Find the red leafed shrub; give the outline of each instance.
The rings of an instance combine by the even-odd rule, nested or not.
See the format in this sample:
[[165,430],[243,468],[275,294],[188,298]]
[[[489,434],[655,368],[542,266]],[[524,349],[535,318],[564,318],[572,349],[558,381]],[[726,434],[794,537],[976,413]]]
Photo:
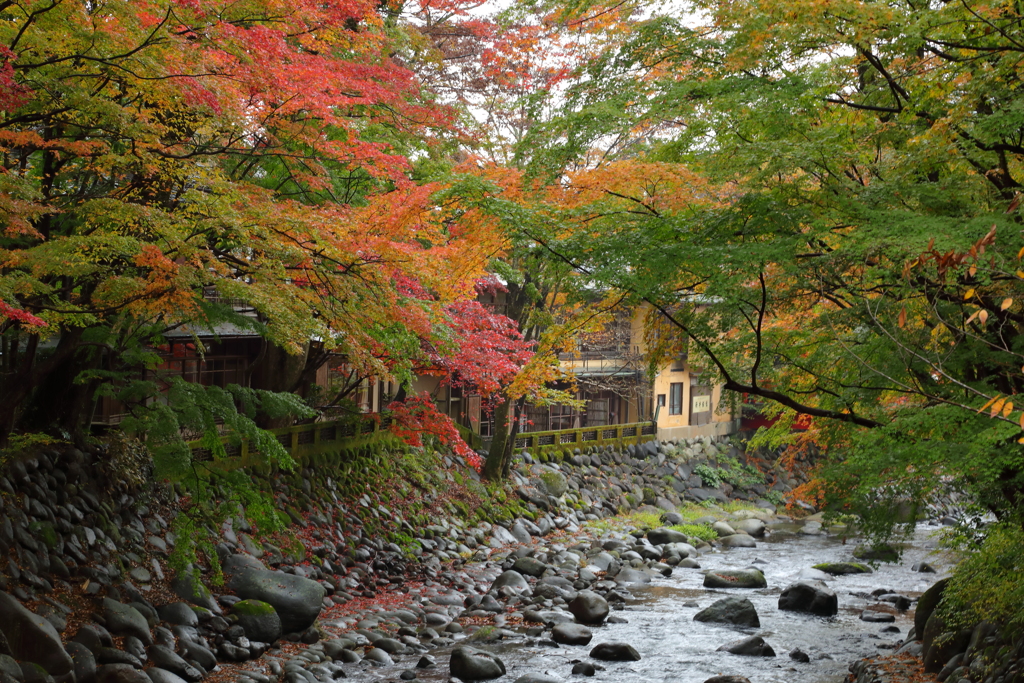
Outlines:
[[443,444],[465,459],[469,465],[479,470],[482,465],[482,459],[463,440],[455,424],[449,416],[439,412],[427,393],[416,396],[407,397],[404,401],[391,403],[388,408],[392,413],[394,420],[390,428],[393,433],[407,443],[419,447],[423,446],[423,434],[432,434]]

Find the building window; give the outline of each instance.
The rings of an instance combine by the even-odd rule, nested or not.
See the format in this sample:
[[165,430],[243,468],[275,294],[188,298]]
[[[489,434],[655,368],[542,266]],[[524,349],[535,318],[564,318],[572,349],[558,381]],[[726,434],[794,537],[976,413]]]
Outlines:
[[657,394],[657,407],[666,407],[666,394]]
[[672,383],[670,386],[670,394],[669,415],[682,415],[683,395],[683,383]]

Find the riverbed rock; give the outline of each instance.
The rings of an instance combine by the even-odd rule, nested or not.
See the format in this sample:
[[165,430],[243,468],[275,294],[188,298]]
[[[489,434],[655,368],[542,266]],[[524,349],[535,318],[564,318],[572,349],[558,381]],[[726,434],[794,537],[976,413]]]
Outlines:
[[238,623],[243,629],[247,638],[251,641],[273,643],[279,639],[283,633],[282,621],[274,607],[268,603],[258,600],[246,599],[238,602],[232,608],[232,612],[238,619]]
[[322,608],[326,590],[320,583],[300,576],[278,572],[246,568],[237,572],[229,581],[228,587],[243,599],[258,600],[272,605],[280,617],[282,629],[286,633],[302,632],[313,625]]
[[734,521],[731,525],[737,532],[742,532],[756,538],[763,538],[766,531],[766,525],[762,520],[754,518],[750,518]]
[[97,683],[152,683],[151,679],[141,670],[137,669],[129,664],[107,664],[98,668],[96,679]]
[[546,564],[535,558],[526,556],[516,559],[513,565],[512,569],[522,575],[537,577],[542,576],[548,567]]
[[705,574],[703,586],[707,588],[767,588],[767,582],[762,572],[756,569],[721,569],[723,570],[710,571]]
[[207,587],[202,582],[198,575],[190,571],[182,571],[171,580],[170,587],[176,596],[189,603],[202,607],[218,615],[221,615],[221,608]]
[[154,666],[146,669],[145,673],[153,683],[185,683],[185,679],[184,679],[170,671]]
[[610,608],[606,599],[593,591],[583,590],[566,606],[580,624],[602,624],[609,614]]
[[97,666],[94,654],[84,644],[72,641],[66,645],[66,650],[73,660],[73,665],[76,683],[92,683],[95,681]]
[[580,624],[565,623],[557,625],[552,629],[552,639],[557,643],[571,645],[586,645],[590,643],[593,637],[593,632],[588,628]]
[[761,636],[751,636],[724,644],[716,650],[723,651],[738,655],[749,656],[775,657],[776,653],[764,640]]
[[596,668],[592,663],[584,661],[575,663],[570,673],[575,675],[592,676],[596,675]]
[[196,627],[199,623],[198,618],[194,610],[186,602],[176,602],[163,606],[157,607],[157,612],[161,620],[173,624]]
[[723,623],[747,627],[760,627],[759,617],[754,606],[748,599],[739,597],[729,597],[718,600],[699,612],[692,618],[696,621],[715,623]]
[[155,645],[149,649],[149,655],[150,659],[155,666],[170,672],[192,683],[196,683],[202,679],[203,674],[177,654],[165,646]]
[[0,630],[5,638],[11,654],[18,660],[36,663],[43,667],[57,682],[70,680],[73,676],[74,666],[72,659],[64,649],[60,636],[49,621],[25,608],[17,599],[7,593],[0,592]]
[[615,582],[621,584],[639,584],[650,583],[652,579],[650,575],[642,571],[628,567],[623,567],[614,577]]
[[747,677],[726,675],[715,676],[705,680],[703,683],[751,683]]
[[568,483],[565,475],[560,472],[552,471],[546,471],[539,475],[537,488],[551,496],[557,498],[562,496],[568,491]]
[[838,613],[838,599],[835,593],[829,589],[822,582],[800,581],[787,587],[779,597],[778,606],[780,610],[804,612],[820,616],[832,616]]
[[104,598],[103,602],[104,614],[108,630],[115,635],[133,636],[138,638],[146,645],[150,645],[153,641],[146,618],[135,608],[130,605],[125,605],[109,598]]
[[547,674],[529,673],[521,676],[514,681],[514,683],[563,683],[562,679]]
[[615,642],[601,643],[591,650],[590,657],[594,659],[606,661],[639,661],[641,657],[637,650],[627,643]]
[[861,560],[893,563],[898,561],[900,556],[900,550],[894,546],[883,543],[875,545],[860,545],[855,548],[852,555],[857,559]]
[[450,671],[452,676],[465,680],[483,680],[497,678],[504,675],[506,671],[504,663],[496,656],[487,652],[473,648],[462,646],[454,649],[451,654],[450,663]]
[[915,612],[914,626],[918,639],[922,638],[928,621],[941,599],[949,579],[945,578],[936,582],[925,591],[919,598]]
[[718,541],[723,547],[732,548],[753,548],[757,547],[756,542],[752,536],[745,534],[734,534],[719,538]]
[[860,620],[871,623],[891,623],[895,621],[895,615],[887,612],[880,611],[869,609],[861,611]]
[[670,543],[687,543],[688,537],[683,533],[676,530],[665,528],[657,528],[649,531],[647,535],[648,540],[654,545],[662,545]]
[[813,568],[827,573],[834,576],[846,575],[864,573],[871,573],[874,571],[867,565],[862,563],[850,562],[830,562],[813,565]]
[[499,588],[508,587],[517,592],[521,592],[529,589],[530,585],[523,575],[513,569],[511,569],[504,572],[495,579],[488,592],[493,593],[497,592]]

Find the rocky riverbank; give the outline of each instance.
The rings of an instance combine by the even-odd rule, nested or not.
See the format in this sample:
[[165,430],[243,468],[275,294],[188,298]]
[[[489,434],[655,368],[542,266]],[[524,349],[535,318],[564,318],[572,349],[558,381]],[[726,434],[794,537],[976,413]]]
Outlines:
[[[487,643],[507,639],[562,644],[590,642],[589,626],[616,619],[615,610],[630,599],[629,587],[672,572],[698,569],[701,553],[712,546],[752,547],[774,516],[773,498],[798,482],[792,474],[759,462],[763,475],[733,447],[704,440],[574,453],[537,460],[525,455],[513,474],[511,490],[487,488],[457,459],[414,452],[404,462],[393,453],[368,452],[306,465],[296,473],[269,472],[253,478],[292,520],[291,531],[266,541],[243,521],[197,532],[215,550],[224,575],[220,584],[215,561],[196,561],[190,571],[172,572],[167,559],[179,540],[174,523],[184,502],[172,489],[111,492],[111,474],[100,471],[93,455],[70,449],[12,463],[0,481],[4,494],[0,540],[9,559],[0,576],[0,633],[0,682],[178,683],[228,675],[242,683],[319,683],[401,667],[401,679],[437,678],[439,672],[472,681],[503,673],[502,661],[486,651]],[[788,588],[778,607],[826,614],[835,596],[809,572],[804,585]],[[602,661],[635,658],[635,647],[625,642],[599,644],[562,676],[593,673]],[[629,511],[645,512],[658,528],[625,533],[602,527],[601,520]],[[704,581],[760,586],[756,570],[737,566],[735,573],[709,573]],[[750,619],[745,605],[718,605],[708,619]],[[704,519],[685,519],[675,508],[698,502],[710,506]],[[762,641],[728,644],[738,650],[768,654]],[[750,508],[730,513],[715,506],[745,500]],[[802,533],[821,533],[820,524],[810,523]],[[431,658],[430,652],[444,652],[446,661]]]

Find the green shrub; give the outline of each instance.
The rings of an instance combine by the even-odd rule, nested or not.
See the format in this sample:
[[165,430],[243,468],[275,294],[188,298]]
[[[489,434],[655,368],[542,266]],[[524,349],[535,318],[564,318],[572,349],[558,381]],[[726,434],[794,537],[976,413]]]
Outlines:
[[714,488],[719,486],[723,480],[722,473],[719,469],[704,463],[696,465],[693,472],[702,479],[704,486]]
[[967,627],[984,620],[1003,626],[1004,630],[1016,634],[1024,632],[1024,582],[1020,578],[1024,573],[1024,529],[1013,523],[1002,523],[988,527],[984,538],[974,552],[970,552],[956,567],[946,588],[939,609],[942,616],[952,627]]
[[683,524],[670,527],[672,529],[684,533],[689,537],[695,537],[703,541],[709,542],[717,538],[718,534],[707,524]]

